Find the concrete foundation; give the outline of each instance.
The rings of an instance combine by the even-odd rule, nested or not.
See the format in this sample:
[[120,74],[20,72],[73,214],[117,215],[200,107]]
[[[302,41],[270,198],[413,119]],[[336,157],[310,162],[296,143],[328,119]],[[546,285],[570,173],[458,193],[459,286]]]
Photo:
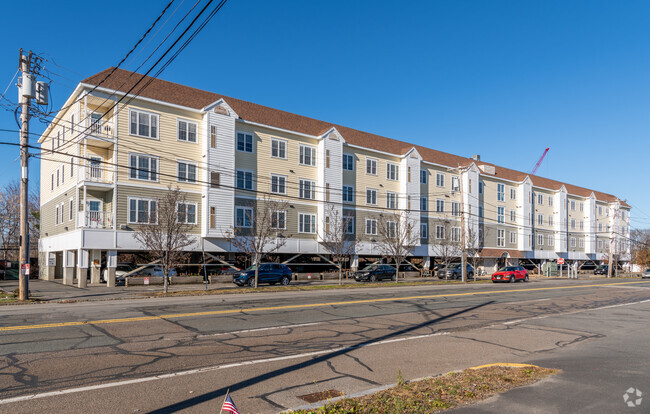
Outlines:
[[70,285],[70,286],[74,285],[74,268],[70,267],[64,267],[63,270],[63,284],[66,285]]
[[106,283],[107,287],[114,287],[116,286],[116,282],[115,277],[116,277],[115,273],[116,269],[114,267],[110,267],[108,268],[107,269],[107,279]]
[[43,266],[42,268],[41,275],[40,275],[42,280],[50,281],[54,281],[55,279],[55,275],[56,267],[54,266]]
[[81,268],[81,267],[77,269],[77,286],[80,288],[86,288],[87,286],[87,268]]

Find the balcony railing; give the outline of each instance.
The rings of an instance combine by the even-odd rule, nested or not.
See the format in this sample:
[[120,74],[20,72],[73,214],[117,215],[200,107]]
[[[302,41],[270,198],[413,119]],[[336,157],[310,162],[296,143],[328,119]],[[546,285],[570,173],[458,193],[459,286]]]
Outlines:
[[80,211],[79,214],[79,221],[80,227],[93,228],[103,229],[106,228],[112,228],[112,212],[94,211]]
[[88,116],[82,122],[75,124],[75,133],[79,133],[106,139],[114,139],[114,125],[113,118],[96,118]]
[[80,167],[81,171],[80,178],[86,181],[97,183],[112,184],[114,181],[114,172],[112,168],[108,168],[101,162],[94,162],[90,161]]

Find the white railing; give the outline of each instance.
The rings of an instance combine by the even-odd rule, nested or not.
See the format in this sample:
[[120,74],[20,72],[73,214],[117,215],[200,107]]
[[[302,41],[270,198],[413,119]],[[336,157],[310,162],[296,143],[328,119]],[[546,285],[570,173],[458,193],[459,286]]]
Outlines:
[[105,164],[99,163],[86,162],[85,166],[82,165],[80,168],[83,169],[82,174],[78,175],[86,181],[101,183],[105,183],[112,184],[114,180],[114,173],[113,169],[105,167]]
[[75,131],[102,138],[114,138],[114,134],[113,127],[114,125],[113,118],[102,118],[98,119],[88,116],[81,124],[76,127],[80,130],[79,131]]
[[101,229],[106,228],[112,228],[112,212],[94,211],[80,211],[79,214],[79,219],[80,227],[93,228],[97,228]]

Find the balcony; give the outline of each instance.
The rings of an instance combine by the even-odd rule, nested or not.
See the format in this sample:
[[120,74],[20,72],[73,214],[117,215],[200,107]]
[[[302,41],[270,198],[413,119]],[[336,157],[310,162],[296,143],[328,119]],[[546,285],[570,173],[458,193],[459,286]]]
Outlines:
[[90,184],[100,184],[101,187],[106,187],[103,185],[112,185],[114,181],[114,172],[113,168],[105,166],[101,159],[95,160],[92,159],[79,167],[80,171],[78,176],[80,181],[85,181],[87,185]]
[[112,229],[112,212],[94,211],[80,211],[78,216],[79,220],[79,227],[89,228],[96,229]]
[[101,147],[108,147],[113,145],[115,136],[115,125],[113,117],[103,117],[99,114],[93,113],[75,125],[75,132],[81,135],[85,135],[87,139],[96,141],[92,144]]

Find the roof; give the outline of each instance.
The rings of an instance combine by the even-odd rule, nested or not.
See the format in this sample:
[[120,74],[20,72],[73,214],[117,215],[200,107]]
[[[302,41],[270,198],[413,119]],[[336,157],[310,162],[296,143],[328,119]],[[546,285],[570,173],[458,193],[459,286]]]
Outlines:
[[[451,167],[466,167],[474,163],[478,165],[488,165],[496,167],[494,176],[521,183],[529,176],[534,186],[555,190],[559,190],[564,185],[569,194],[588,198],[592,192],[599,201],[614,202],[618,199],[613,195],[537,176],[460,156],[455,155],[339,125],[299,115],[230,97],[199,89],[151,77],[145,76],[141,85],[147,85],[142,91],[139,85],[131,92],[140,96],[181,106],[199,110],[217,101],[222,99],[244,120],[313,136],[322,136],[334,126],[349,144],[394,154],[403,155],[413,148],[417,149],[424,161]],[[111,67],[83,80],[82,83],[101,87],[126,93],[143,78],[141,74]],[[629,207],[627,203],[621,201],[622,205]]]

